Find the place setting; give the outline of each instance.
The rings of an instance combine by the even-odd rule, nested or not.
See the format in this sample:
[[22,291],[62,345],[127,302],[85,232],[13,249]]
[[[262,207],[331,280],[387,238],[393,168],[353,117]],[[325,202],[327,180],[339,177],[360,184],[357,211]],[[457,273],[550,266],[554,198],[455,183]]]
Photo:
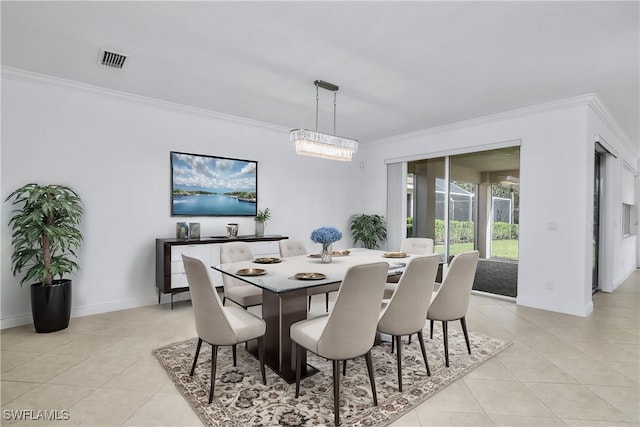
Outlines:
[[321,280],[326,278],[326,275],[322,273],[314,272],[302,272],[300,273],[296,273],[293,277],[294,279],[301,280]]
[[267,274],[267,270],[266,269],[258,268],[244,268],[236,271],[236,274],[240,276],[259,276]]
[[254,262],[260,264],[273,264],[282,262],[282,258],[272,257],[261,257],[254,259]]
[[388,252],[383,254],[383,257],[388,258],[405,258],[409,256],[407,253],[403,252]]
[[[342,257],[350,255],[351,251],[347,250],[343,250],[345,251],[333,251],[330,253],[331,257]],[[317,253],[319,254],[311,254],[307,256],[310,258],[321,258],[322,254]]]

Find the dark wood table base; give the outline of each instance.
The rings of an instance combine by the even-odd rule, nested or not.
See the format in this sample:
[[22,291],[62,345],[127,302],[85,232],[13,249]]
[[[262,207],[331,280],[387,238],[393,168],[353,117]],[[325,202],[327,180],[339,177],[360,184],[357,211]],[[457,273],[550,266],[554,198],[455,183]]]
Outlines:
[[[299,321],[307,319],[307,289],[277,294],[263,289],[262,316],[266,323],[265,344],[266,364],[270,367],[289,384],[295,383],[295,355],[293,349],[293,343],[290,337],[290,326]],[[306,363],[306,350],[302,356],[302,367],[301,377],[310,376],[318,371]]]

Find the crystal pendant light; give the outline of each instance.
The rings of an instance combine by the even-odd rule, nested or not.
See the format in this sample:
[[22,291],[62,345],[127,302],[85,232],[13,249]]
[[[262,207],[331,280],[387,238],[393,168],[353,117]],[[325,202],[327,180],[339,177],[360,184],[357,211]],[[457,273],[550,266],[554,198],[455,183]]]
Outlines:
[[[316,130],[295,129],[290,132],[290,141],[295,144],[297,154],[334,160],[343,161],[351,161],[353,153],[357,152],[358,146],[358,140],[341,137],[335,135],[336,112],[336,93],[339,87],[331,83],[320,80],[316,80],[314,83],[316,87]],[[334,92],[334,135],[318,132],[318,111],[319,87]]]

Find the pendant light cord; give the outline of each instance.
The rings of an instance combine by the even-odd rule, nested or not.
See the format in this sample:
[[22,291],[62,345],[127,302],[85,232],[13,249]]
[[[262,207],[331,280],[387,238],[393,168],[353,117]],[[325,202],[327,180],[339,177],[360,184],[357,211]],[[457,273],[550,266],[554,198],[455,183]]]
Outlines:
[[[338,86],[318,80],[317,79],[314,83],[316,87],[316,120],[315,131],[318,132],[319,114],[319,87],[324,84],[323,88],[333,91],[334,95],[333,112],[333,135],[336,135],[336,118],[337,98],[337,94]],[[328,87],[325,85],[331,85]]]

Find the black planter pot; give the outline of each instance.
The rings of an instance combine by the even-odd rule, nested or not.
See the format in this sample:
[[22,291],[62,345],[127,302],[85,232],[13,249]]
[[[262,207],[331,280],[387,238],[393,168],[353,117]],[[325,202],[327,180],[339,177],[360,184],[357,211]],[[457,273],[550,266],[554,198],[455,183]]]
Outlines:
[[58,331],[68,327],[71,312],[72,298],[72,281],[67,279],[55,280],[51,286],[43,286],[42,283],[31,284],[31,301],[33,320],[36,332],[41,333],[46,333]]

